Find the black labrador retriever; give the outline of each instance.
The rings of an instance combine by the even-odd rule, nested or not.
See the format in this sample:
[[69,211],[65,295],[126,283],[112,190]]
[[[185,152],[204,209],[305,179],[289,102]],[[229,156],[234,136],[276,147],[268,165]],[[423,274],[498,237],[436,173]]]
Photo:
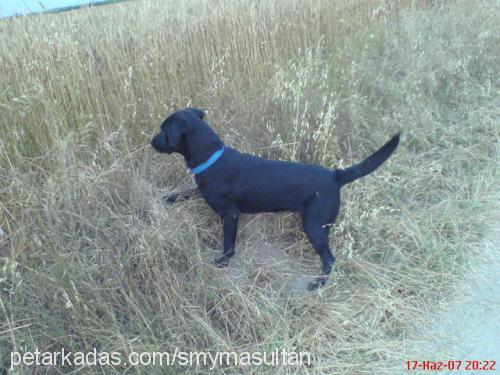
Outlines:
[[309,285],[308,289],[312,290],[325,284],[335,259],[330,250],[328,240],[329,231],[339,211],[340,203],[340,190],[342,186],[372,172],[388,159],[399,143],[399,134],[397,134],[379,150],[360,163],[345,169],[330,170],[320,166],[275,160],[268,160],[252,155],[241,153],[231,147],[226,147],[219,137],[203,119],[204,114],[200,109],[190,108],[173,113],[162,123],[160,133],[153,138],[151,144],[156,151],[169,154],[175,152],[181,153],[193,174],[200,193],[222,219],[224,236],[223,256],[216,261],[216,265],[224,268],[235,252],[234,247],[237,230],[238,217],[240,213],[248,213],[290,211],[298,212],[302,219],[303,229],[312,245],[321,258],[323,274]]

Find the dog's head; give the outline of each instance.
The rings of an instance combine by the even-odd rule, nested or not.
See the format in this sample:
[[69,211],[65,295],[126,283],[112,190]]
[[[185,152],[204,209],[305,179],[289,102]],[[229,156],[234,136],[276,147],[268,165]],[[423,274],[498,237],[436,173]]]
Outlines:
[[175,112],[171,115],[162,123],[160,132],[152,139],[151,144],[152,146],[157,152],[170,154],[174,152],[182,152],[186,145],[186,137],[192,130],[193,126],[197,126],[194,123],[196,119],[202,120],[204,116],[203,111],[195,108],[187,108],[187,109]]

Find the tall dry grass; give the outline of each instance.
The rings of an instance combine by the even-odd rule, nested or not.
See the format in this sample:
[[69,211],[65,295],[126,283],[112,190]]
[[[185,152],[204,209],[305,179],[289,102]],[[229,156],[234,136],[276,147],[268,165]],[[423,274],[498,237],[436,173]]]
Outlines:
[[[0,226],[5,233],[0,239],[0,354],[8,367],[10,351],[98,350],[124,352],[192,350],[270,351],[280,349],[311,352],[315,361],[308,367],[221,367],[217,373],[307,373],[346,374],[403,372],[405,359],[416,359],[417,353],[405,352],[405,339],[424,315],[453,290],[453,286],[481,254],[480,242],[498,205],[499,73],[499,8],[495,1],[250,1],[185,0],[181,1],[138,1],[65,13],[0,20]],[[221,251],[220,222],[200,198],[168,206],[161,201],[162,195],[191,184],[180,158],[155,155],[147,145],[162,119],[174,110],[189,105],[206,109],[209,122],[231,146],[268,157],[318,163],[332,168],[352,164],[369,154],[398,129],[404,133],[399,151],[377,173],[343,189],[343,208],[330,240],[337,262],[329,284],[317,293],[304,293],[302,284],[319,272],[319,263],[293,214],[247,216],[241,220],[236,258],[226,270],[216,269],[211,263]],[[96,367],[81,369],[86,373],[116,372],[205,373],[207,368]],[[20,373],[38,371],[26,366],[15,369]]]

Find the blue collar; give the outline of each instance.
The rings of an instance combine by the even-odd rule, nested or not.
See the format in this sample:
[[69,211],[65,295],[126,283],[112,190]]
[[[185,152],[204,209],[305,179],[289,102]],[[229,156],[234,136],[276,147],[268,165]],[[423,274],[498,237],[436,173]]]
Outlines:
[[191,171],[194,175],[202,173],[204,171],[214,164],[220,157],[223,153],[225,149],[224,146],[222,148],[213,153],[207,161],[192,169]]

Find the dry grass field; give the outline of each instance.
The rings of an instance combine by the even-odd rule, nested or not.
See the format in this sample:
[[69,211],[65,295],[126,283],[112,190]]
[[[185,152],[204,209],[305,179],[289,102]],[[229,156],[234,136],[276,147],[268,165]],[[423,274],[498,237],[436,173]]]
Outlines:
[[[0,364],[9,368],[11,351],[71,351],[146,352],[203,351],[268,352],[278,350],[310,352],[314,360],[307,366],[218,366],[216,374],[391,374],[403,372],[406,359],[419,359],[418,352],[408,353],[407,339],[417,327],[425,326],[424,317],[451,294],[463,275],[471,271],[482,254],[481,242],[499,209],[500,65],[500,9],[497,1],[368,0],[136,1],[74,11],[0,20],[0,304]],[[189,105],[207,110],[207,120],[230,146],[265,157],[316,163],[333,168],[359,162],[400,129],[404,137],[395,155],[375,173],[344,188],[342,211],[329,240],[337,261],[328,285],[310,294],[304,287],[320,270],[320,260],[301,231],[300,222],[291,213],[250,215],[241,218],[235,258],[225,270],[212,265],[222,248],[221,222],[200,197],[168,206],[161,196],[193,185],[181,157],[155,154],[148,143],[167,114]],[[108,366],[15,367],[13,373],[208,373],[209,367],[120,365]]]

